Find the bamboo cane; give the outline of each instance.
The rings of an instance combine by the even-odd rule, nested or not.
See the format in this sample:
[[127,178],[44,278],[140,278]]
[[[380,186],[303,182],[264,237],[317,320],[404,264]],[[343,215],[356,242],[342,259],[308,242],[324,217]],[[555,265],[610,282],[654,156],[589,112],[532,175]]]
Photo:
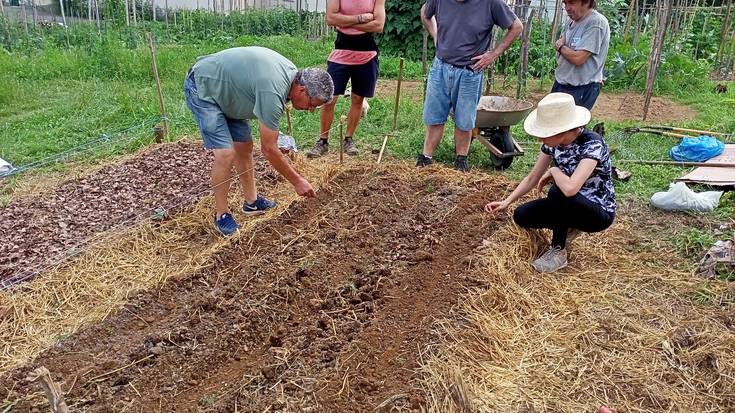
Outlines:
[[403,74],[404,62],[404,58],[400,58],[399,67],[399,71],[395,102],[394,113],[392,126],[392,130],[396,131],[397,125],[397,118],[399,106],[401,87],[402,78]]
[[692,129],[675,127],[667,126],[653,125],[655,126],[647,126],[646,129],[658,129],[667,131],[696,133],[705,135],[716,136],[729,137],[733,134],[703,130]]
[[422,73],[423,87],[422,100],[425,100],[427,79],[427,65],[428,43],[428,39],[429,35],[427,30],[424,27],[423,31],[422,55]]
[[163,123],[163,128],[164,136],[168,136],[168,122],[164,99],[159,76],[158,72],[155,48],[153,44],[152,34],[150,32],[146,32],[146,37],[151,56],[152,69],[158,92],[159,102]]
[[723,24],[721,34],[721,41],[718,50],[717,57],[717,61],[720,62],[724,51],[724,46],[727,40],[728,33],[729,29],[730,15],[731,17],[732,0],[728,0],[727,10],[725,18]]
[[637,8],[636,0],[630,0],[629,8],[628,13],[626,20],[626,24],[624,32],[623,44],[626,44],[631,26],[635,9]]
[[646,121],[654,86],[658,73],[660,65],[662,52],[666,35],[667,28],[671,11],[671,0],[663,0],[656,4],[662,6],[659,10],[656,35],[653,47],[649,57],[648,74],[645,95],[643,120]]
[[688,167],[712,167],[731,168],[735,168],[735,162],[689,162],[667,161],[631,160],[621,160],[618,162],[625,163],[631,163],[653,165],[666,165]]
[[340,118],[340,128],[339,126],[340,131],[339,148],[340,148],[339,155],[339,159],[341,165],[343,162],[344,144],[343,146],[344,137],[344,133],[343,128],[346,117],[345,115],[341,115]]
[[556,37],[558,28],[561,18],[562,0],[556,0],[554,15],[552,26],[551,41],[553,45],[557,39]]
[[287,128],[289,136],[293,136],[293,129],[292,124],[291,113],[292,105],[288,104],[285,109],[286,113],[288,129]]

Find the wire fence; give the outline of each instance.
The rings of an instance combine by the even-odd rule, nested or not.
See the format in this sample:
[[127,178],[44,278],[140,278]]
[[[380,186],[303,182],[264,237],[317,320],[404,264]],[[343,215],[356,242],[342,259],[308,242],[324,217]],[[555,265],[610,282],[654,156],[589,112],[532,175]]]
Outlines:
[[138,124],[122,129],[102,134],[98,137],[87,141],[58,153],[53,154],[37,160],[15,168],[4,175],[0,176],[0,179],[5,179],[16,176],[31,170],[63,162],[78,155],[90,153],[104,145],[112,145],[116,143],[120,143],[141,136],[142,130],[153,132],[152,126],[163,120],[168,120],[160,116],[148,119]]

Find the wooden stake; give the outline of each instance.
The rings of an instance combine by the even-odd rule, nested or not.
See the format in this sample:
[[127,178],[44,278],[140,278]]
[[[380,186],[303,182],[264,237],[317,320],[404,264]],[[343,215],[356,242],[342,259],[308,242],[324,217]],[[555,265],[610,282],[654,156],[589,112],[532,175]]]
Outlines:
[[556,0],[554,16],[552,24],[551,43],[554,44],[558,40],[556,35],[558,27],[561,22],[562,0]]
[[162,143],[163,141],[164,136],[164,132],[163,128],[159,126],[155,126],[154,129],[154,139],[156,143]]
[[636,0],[630,0],[629,8],[626,20],[626,24],[624,32],[623,44],[626,44],[633,19],[634,13],[637,15],[637,13],[635,13],[637,7]]
[[724,51],[724,47],[727,40],[729,29],[730,15],[731,17],[732,0],[728,0],[727,10],[725,19],[722,26],[721,37],[721,41],[720,45],[718,49],[717,57],[717,61],[721,63],[722,56]]
[[132,4],[133,20],[134,25],[138,26],[137,25],[137,0],[132,0]]
[[130,26],[129,9],[129,1],[127,0],[125,0],[124,4],[125,6],[125,12],[126,26]]
[[146,32],[146,37],[151,56],[152,69],[158,92],[159,102],[162,117],[163,121],[163,130],[164,136],[168,136],[168,125],[167,114],[164,99],[157,67],[156,52],[153,43],[152,35],[150,32]]
[[522,41],[520,50],[521,56],[521,61],[518,70],[518,81],[516,99],[524,97],[527,91],[528,61],[528,56],[532,25],[532,20],[536,9],[531,9],[525,22],[524,23],[523,28]]
[[21,10],[23,18],[24,28],[26,36],[27,39],[29,34],[28,31],[27,13],[26,9],[25,2],[24,2],[22,3],[21,4]]
[[291,116],[292,105],[291,104],[287,104],[285,108],[287,120],[288,130],[288,134],[293,137],[293,132]]
[[401,87],[403,73],[404,63],[404,58],[400,58],[399,67],[399,71],[395,102],[394,113],[392,127],[393,131],[395,131],[397,127],[397,117],[399,106]]
[[731,168],[735,168],[735,162],[688,162],[666,161],[659,161],[637,160],[622,160],[618,162],[625,163],[631,163],[653,165],[667,165],[687,167],[714,167]]
[[647,83],[645,95],[643,120],[646,121],[655,83],[657,77],[668,24],[671,13],[671,0],[658,0],[657,5],[663,6],[658,8],[658,14],[656,35],[649,58]]
[[427,30],[424,27],[423,32],[422,57],[422,69],[423,89],[422,100],[425,100],[426,93],[427,77],[427,65],[428,43],[428,39],[429,35]]
[[52,380],[49,370],[45,367],[40,367],[30,373],[26,380],[38,383],[42,388],[47,397],[53,413],[69,413],[69,410],[63,398],[63,393],[59,385]]
[[378,158],[376,163],[378,164],[381,162],[387,143],[389,136],[390,135],[385,135],[379,154]]
[[[37,9],[37,5],[36,0],[31,0],[32,13],[33,23],[34,28],[36,27],[38,19]],[[2,0],[0,0],[0,3],[2,3]]]
[[344,149],[343,151],[344,146],[343,145],[344,135],[343,126],[346,119],[346,115],[341,115],[340,118],[340,135],[339,146],[340,150],[339,155],[340,164],[344,163],[343,162],[343,155]]

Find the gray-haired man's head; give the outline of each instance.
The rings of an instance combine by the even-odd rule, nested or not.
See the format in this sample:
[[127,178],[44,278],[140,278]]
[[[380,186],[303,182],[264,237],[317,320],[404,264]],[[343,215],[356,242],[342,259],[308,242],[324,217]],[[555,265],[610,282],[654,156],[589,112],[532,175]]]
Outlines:
[[305,69],[298,71],[294,80],[296,84],[303,85],[306,89],[306,91],[311,98],[324,102],[329,102],[333,99],[334,87],[333,81],[330,75],[325,70],[317,68],[305,68]]

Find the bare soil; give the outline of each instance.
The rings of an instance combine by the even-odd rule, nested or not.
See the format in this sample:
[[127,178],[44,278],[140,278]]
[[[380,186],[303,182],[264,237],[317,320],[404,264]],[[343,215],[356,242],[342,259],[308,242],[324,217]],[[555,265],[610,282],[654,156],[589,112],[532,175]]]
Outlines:
[[[355,167],[318,192],[317,198],[293,205],[287,213],[256,228],[251,242],[235,243],[219,254],[213,267],[168,282],[158,290],[139,292],[122,310],[58,343],[27,366],[0,376],[0,397],[19,401],[13,411],[48,411],[48,406],[36,387],[23,380],[37,366],[46,366],[67,394],[66,401],[74,411],[209,412],[372,412],[386,400],[384,410],[418,411],[425,405],[422,391],[414,387],[412,379],[420,359],[419,350],[430,344],[433,319],[447,314],[465,288],[482,283],[469,277],[469,255],[493,229],[493,224],[480,209],[488,193],[507,190],[508,183],[498,179],[476,181],[468,186],[452,185],[441,170],[408,179],[388,171]],[[69,193],[105,193],[91,181],[113,188],[126,182],[124,175],[106,174],[108,179],[90,179],[67,187]],[[191,165],[185,162],[176,170],[188,170]]]
[[[593,117],[596,119],[612,121],[642,121],[644,98],[642,94],[630,92],[624,93],[609,93],[603,92],[599,97],[593,110]],[[694,109],[664,97],[653,97],[650,104],[647,122],[656,123],[674,123],[693,119],[698,115]],[[418,103],[423,103],[423,87],[422,82],[412,81],[403,81],[401,85],[401,99],[408,98]],[[379,80],[375,96],[385,99],[394,100],[396,91],[397,82],[393,80]],[[536,103],[548,93],[532,91],[526,100]],[[501,94],[508,96],[515,96],[515,90],[505,90]]]

